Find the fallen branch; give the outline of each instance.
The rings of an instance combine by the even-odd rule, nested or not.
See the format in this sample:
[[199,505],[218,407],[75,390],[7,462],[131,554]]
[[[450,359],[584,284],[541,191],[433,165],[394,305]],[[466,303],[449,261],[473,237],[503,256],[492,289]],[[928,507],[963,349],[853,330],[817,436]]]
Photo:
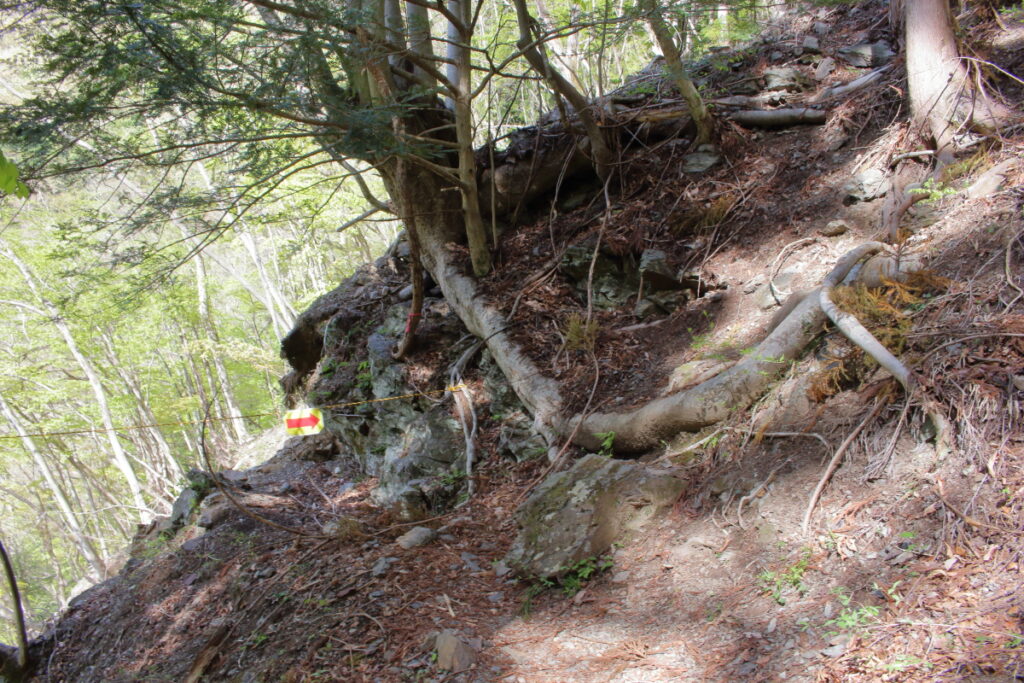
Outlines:
[[867,87],[879,81],[884,73],[891,68],[891,65],[887,65],[858,78],[848,83],[828,88],[818,95],[810,100],[813,103],[819,103],[826,100],[844,96],[856,91]]
[[843,456],[854,440],[867,425],[880,411],[885,402],[879,397],[869,414],[861,422],[847,437],[838,448],[831,459],[825,471],[814,490],[807,506],[802,523],[802,532],[806,535],[809,529],[810,519],[817,502],[823,490],[840,463]]
[[735,112],[729,115],[730,119],[741,125],[750,127],[776,128],[804,124],[823,124],[826,120],[826,112],[821,110],[803,107],[805,108],[789,108],[770,110],[743,110]]

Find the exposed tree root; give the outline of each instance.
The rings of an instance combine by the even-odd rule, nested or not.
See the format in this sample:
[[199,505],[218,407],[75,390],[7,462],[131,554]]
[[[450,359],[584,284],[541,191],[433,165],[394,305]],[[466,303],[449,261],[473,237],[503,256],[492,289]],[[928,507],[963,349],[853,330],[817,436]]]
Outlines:
[[839,309],[830,298],[834,285],[827,279],[818,292],[819,305],[828,317],[847,338],[863,350],[894,376],[909,393],[912,378],[909,370],[870,333],[854,316]]
[[[821,308],[820,288],[809,293],[753,352],[738,363],[710,380],[682,392],[651,401],[637,410],[621,413],[598,413],[583,419],[575,442],[587,448],[598,448],[601,440],[595,434],[615,432],[614,449],[618,452],[642,452],[656,447],[660,442],[682,431],[696,431],[725,419],[733,411],[745,407],[770,386],[821,329],[827,317]],[[845,255],[826,278],[823,287],[832,287],[844,280],[856,263],[884,248],[881,244],[872,242],[860,246]],[[571,422],[574,426],[581,418],[574,418]]]

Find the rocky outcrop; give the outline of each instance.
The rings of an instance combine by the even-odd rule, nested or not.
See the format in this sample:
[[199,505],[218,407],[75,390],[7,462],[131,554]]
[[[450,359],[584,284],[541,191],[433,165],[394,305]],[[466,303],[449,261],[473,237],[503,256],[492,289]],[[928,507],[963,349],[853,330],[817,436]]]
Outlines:
[[637,530],[660,510],[674,503],[683,492],[686,483],[671,471],[649,467],[637,462],[615,460],[590,453],[568,470],[549,476],[516,513],[520,531],[504,561],[522,576],[542,578],[558,576],[582,560],[600,555],[609,549],[614,541],[629,532]]

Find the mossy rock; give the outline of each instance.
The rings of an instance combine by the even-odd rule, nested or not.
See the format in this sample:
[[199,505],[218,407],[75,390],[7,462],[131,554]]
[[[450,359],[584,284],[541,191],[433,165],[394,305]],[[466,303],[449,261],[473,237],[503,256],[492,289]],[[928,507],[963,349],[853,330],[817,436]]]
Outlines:
[[618,539],[639,529],[658,512],[676,501],[685,488],[685,482],[671,471],[649,467],[637,462],[616,460],[589,453],[569,470],[549,476],[515,514],[521,530],[504,561],[521,576],[540,578],[557,577],[582,560],[602,554]]

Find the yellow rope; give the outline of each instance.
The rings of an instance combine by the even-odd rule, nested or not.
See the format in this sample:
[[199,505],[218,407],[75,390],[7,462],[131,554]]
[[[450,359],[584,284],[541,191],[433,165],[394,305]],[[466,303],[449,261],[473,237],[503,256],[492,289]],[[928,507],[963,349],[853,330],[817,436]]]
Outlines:
[[[274,416],[280,417],[280,411],[223,417],[210,417],[203,420],[191,420],[172,422],[165,422],[117,427],[110,429],[91,429],[54,432],[42,432],[28,433],[23,435],[15,434],[0,435],[0,440],[10,440],[31,437],[47,437],[79,435],[131,431],[156,427],[165,427],[182,426],[230,420]],[[366,404],[413,398],[448,392],[455,392],[466,388],[464,384],[449,386],[443,389],[361,401],[320,406],[322,410],[351,407]]]

